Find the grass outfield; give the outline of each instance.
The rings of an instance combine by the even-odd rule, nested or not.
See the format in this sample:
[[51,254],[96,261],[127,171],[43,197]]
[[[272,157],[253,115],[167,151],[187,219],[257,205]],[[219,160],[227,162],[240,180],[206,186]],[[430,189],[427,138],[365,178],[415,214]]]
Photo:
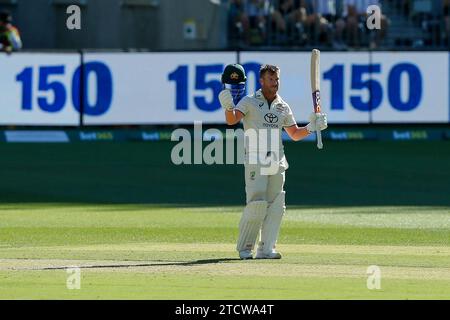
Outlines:
[[[0,144],[0,299],[311,299],[450,299],[450,148],[447,142],[410,143],[368,142],[336,143],[328,142],[321,153],[310,143],[287,144],[286,148],[290,165],[286,181],[288,211],[284,219],[278,247],[284,259],[276,261],[239,261],[234,248],[244,195],[242,168],[238,166],[173,166],[170,162],[171,143],[119,143],[50,145]],[[375,264],[381,269],[381,290],[367,290],[367,267]],[[66,267],[81,266],[81,290],[68,290]]]

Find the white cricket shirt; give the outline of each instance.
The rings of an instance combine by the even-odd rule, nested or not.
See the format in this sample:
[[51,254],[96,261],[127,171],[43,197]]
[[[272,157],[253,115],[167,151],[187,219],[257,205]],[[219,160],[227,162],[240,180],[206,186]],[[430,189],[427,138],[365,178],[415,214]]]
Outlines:
[[281,134],[283,127],[288,127],[296,124],[291,108],[278,94],[270,106],[260,90],[251,95],[246,96],[237,104],[236,109],[244,114],[243,121],[244,130],[247,136],[248,130],[252,129],[258,133],[258,139],[266,137],[267,148],[266,150],[262,149],[260,143],[249,143],[248,139],[245,140],[245,144],[246,154],[268,151],[274,152],[276,147],[271,142],[271,136],[275,136],[278,141],[279,160],[284,158],[284,148],[282,143]]

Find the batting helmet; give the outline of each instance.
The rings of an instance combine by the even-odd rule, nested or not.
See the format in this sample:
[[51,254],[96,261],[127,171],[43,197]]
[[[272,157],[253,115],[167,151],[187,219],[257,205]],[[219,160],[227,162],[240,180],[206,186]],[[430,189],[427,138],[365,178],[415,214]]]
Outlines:
[[232,95],[234,103],[237,104],[241,100],[245,93],[245,84],[247,79],[244,68],[239,64],[228,64],[225,68],[221,78],[224,88],[229,89]]
[[245,71],[242,65],[238,64],[230,64],[225,67],[225,68],[221,79],[223,84],[236,84],[243,83],[247,80],[246,76]]

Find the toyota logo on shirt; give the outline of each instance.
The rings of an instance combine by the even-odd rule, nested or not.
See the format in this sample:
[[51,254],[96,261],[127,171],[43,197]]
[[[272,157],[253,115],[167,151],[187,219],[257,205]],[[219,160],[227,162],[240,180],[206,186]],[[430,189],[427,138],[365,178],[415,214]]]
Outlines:
[[274,123],[278,122],[278,118],[275,114],[271,113],[267,113],[264,117],[265,121],[267,121],[269,123]]

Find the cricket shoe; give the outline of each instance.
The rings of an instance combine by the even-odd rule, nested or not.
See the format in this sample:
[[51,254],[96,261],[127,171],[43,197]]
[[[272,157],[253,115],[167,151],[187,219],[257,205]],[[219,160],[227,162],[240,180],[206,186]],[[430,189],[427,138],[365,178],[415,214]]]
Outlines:
[[239,256],[241,260],[244,260],[253,259],[252,253],[251,250],[243,250],[239,252]]
[[258,249],[256,254],[255,259],[281,259],[282,257],[282,255],[278,252],[274,250],[271,251],[266,253],[261,250]]

